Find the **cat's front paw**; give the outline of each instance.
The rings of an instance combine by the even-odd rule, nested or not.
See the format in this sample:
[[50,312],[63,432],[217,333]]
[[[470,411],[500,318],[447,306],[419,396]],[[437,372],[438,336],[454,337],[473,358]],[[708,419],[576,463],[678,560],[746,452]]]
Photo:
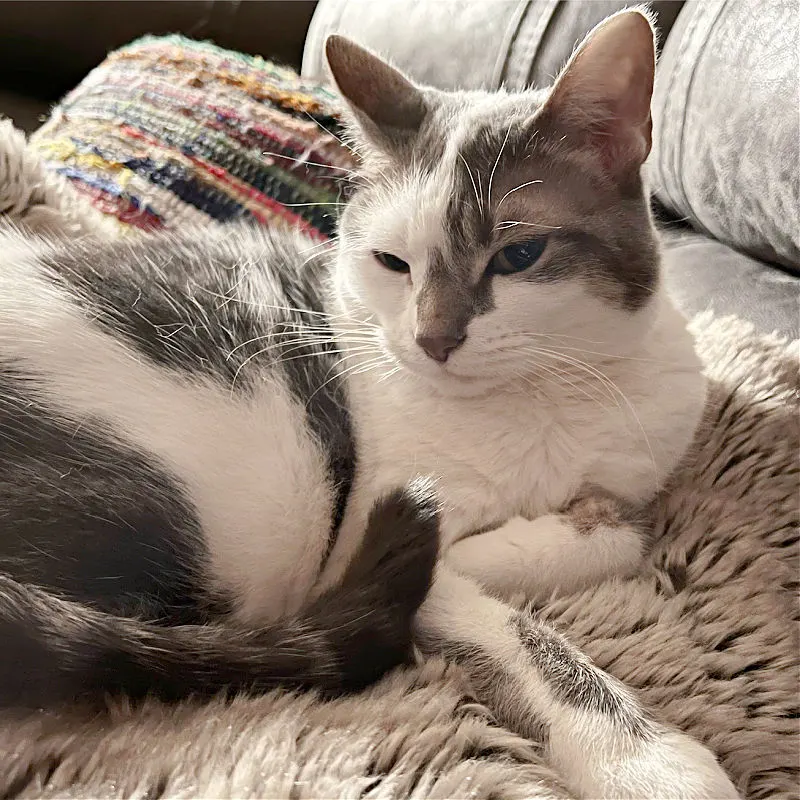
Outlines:
[[630,525],[609,506],[596,500],[583,498],[561,513],[547,514],[532,520],[514,517],[499,528],[465,538],[450,546],[444,558],[458,573],[472,578],[495,595],[507,600],[520,594],[530,601],[546,600],[556,591],[563,594],[578,591],[612,577],[632,577],[641,571],[645,549],[644,538],[637,526]]
[[734,786],[710,751],[696,740],[679,732],[670,730],[664,732],[638,749],[636,753],[611,766],[611,774],[606,776],[604,797],[623,798],[664,798],[686,800],[734,800],[740,797]]
[[572,764],[560,763],[573,787],[581,796],[588,798],[613,798],[617,800],[738,800],[740,795],[711,752],[696,740],[677,731],[658,727],[639,740],[629,739],[624,746],[604,747],[602,734],[596,739],[597,746],[585,753],[574,752]]

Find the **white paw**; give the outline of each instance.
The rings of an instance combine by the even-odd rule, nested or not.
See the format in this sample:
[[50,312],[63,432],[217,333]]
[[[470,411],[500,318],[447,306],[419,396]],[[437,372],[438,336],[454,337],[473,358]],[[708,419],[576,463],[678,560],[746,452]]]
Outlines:
[[636,752],[615,763],[611,762],[604,778],[603,797],[624,798],[664,798],[686,800],[733,800],[739,798],[737,791],[709,750],[693,739],[678,732],[666,731],[657,739],[637,748]]
[[[598,730],[596,738],[583,737],[582,747],[577,747],[578,742],[550,742],[553,755],[560,755],[557,766],[573,789],[585,798],[607,798],[617,800],[737,800],[741,797],[710,751],[692,738],[676,731],[659,728],[654,739],[636,741],[629,737],[624,743],[617,737],[608,737]],[[564,757],[571,750],[569,759]]]

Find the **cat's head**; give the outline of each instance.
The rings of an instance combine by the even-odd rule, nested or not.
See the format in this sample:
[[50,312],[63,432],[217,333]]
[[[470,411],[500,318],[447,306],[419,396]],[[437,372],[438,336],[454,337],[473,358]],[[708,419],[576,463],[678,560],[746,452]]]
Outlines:
[[328,38],[326,49],[330,69],[347,104],[350,135],[363,161],[363,185],[354,195],[341,217],[338,274],[343,290],[360,303],[380,326],[385,346],[407,369],[446,389],[488,387],[534,371],[537,364],[560,365],[546,350],[566,354],[624,346],[644,334],[651,323],[659,273],[658,253],[640,169],[651,148],[650,104],[655,68],[654,36],[650,20],[641,11],[629,10],[610,17],[588,35],[550,89],[521,92],[446,92],[418,86],[373,54],[339,35]]

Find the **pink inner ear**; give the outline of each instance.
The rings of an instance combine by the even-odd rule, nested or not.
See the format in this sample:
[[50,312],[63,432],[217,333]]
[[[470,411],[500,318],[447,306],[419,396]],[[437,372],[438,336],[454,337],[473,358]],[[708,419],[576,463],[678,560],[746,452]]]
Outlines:
[[652,121],[650,113],[650,102],[653,85],[653,70],[646,64],[638,64],[631,60],[625,60],[618,66],[624,77],[618,86],[601,101],[601,106],[606,106],[609,117],[590,133],[590,140],[600,153],[602,163],[607,170],[613,173],[624,172],[636,169],[644,162],[650,152],[652,140]]
[[547,104],[551,115],[597,153],[601,164],[607,172],[619,177],[637,171],[648,155],[651,147],[652,130],[650,103],[653,87],[655,59],[653,35],[647,19],[637,12],[624,12],[606,21],[590,34],[562,73]]
[[652,120],[649,113],[645,122],[637,124],[623,118],[613,118],[604,123],[601,128],[593,130],[588,137],[591,145],[599,154],[601,162],[605,170],[614,174],[624,173],[634,169],[638,169],[648,156],[652,145]]

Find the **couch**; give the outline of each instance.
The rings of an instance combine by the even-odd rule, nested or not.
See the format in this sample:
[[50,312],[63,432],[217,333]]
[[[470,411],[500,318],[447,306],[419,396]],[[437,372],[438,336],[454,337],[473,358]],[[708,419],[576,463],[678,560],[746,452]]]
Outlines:
[[[798,138],[800,17],[792,0],[713,0],[653,2],[662,47],[654,103],[654,148],[648,163],[656,215],[663,233],[666,281],[673,296],[689,316],[705,308],[747,319],[763,332],[777,331],[793,338],[800,336],[800,163]],[[20,127],[33,130],[51,105],[110,50],[143,33],[180,32],[196,38],[210,38],[221,46],[261,54],[301,68],[305,76],[325,80],[321,45],[327,33],[338,29],[383,53],[417,79],[442,87],[492,88],[546,84],[584,33],[601,18],[627,4],[618,0],[386,0],[337,0],[273,2],[128,2],[124,4],[56,0],[36,3],[0,2],[0,113],[12,117]]]

